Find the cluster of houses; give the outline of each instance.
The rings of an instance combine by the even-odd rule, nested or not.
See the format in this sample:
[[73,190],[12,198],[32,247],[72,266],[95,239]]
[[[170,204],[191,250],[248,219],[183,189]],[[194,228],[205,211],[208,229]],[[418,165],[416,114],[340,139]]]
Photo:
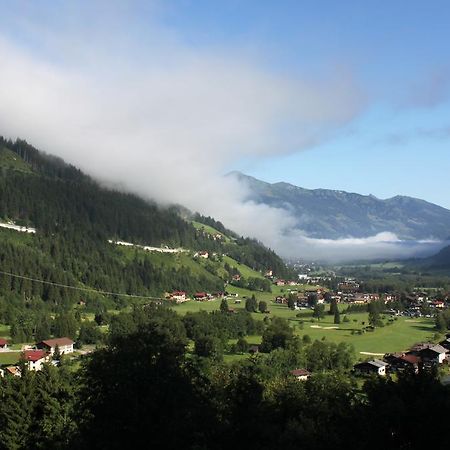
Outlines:
[[205,251],[194,252],[194,258],[199,258],[208,259],[209,257],[209,252]]
[[177,290],[172,292],[165,295],[165,298],[170,301],[177,303],[175,304],[180,304],[193,299],[197,301],[211,301],[215,299],[219,299],[227,297],[227,292],[218,292],[213,294],[205,292],[197,292],[190,296],[185,291],[181,291]]
[[[325,290],[323,288],[307,290],[299,294],[296,290],[290,290],[289,293],[294,295],[294,309],[305,308],[309,306],[308,301],[311,295],[314,295],[316,300],[318,304],[323,304],[326,302],[325,295]],[[283,304],[287,305],[289,301],[289,298],[285,296],[277,296],[273,301],[278,304]]]
[[[66,355],[74,352],[74,341],[66,337],[58,338],[45,340],[38,343],[33,347],[24,350],[21,355],[21,360],[25,363],[28,370],[33,371],[37,371],[41,370],[44,363],[57,363],[54,359],[55,352],[59,352],[60,355]],[[12,365],[0,370],[0,376],[7,374],[15,376],[21,376],[20,367],[17,365]],[[3,351],[9,351],[7,340],[0,339]]]
[[415,345],[410,351],[398,353],[389,353],[384,355],[383,359],[374,359],[356,364],[354,367],[355,374],[363,375],[376,374],[374,375],[384,376],[389,373],[400,372],[406,370],[417,373],[422,368],[428,368],[442,364],[450,364],[450,332],[443,341],[438,344],[428,343],[423,343]]
[[264,276],[272,281],[274,285],[279,286],[295,286],[299,284],[299,281],[291,280],[287,280],[275,277],[272,269],[268,269],[264,274]]

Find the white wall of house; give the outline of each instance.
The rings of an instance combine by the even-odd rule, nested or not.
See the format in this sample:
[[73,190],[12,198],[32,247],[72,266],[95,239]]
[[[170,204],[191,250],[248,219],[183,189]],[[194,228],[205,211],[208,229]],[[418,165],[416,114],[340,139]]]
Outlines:
[[42,358],[36,361],[28,361],[28,369],[31,371],[39,371],[42,369],[42,365],[46,362],[46,358]]
[[[65,353],[63,354],[73,353],[74,349],[72,344],[68,345],[63,345],[59,346],[59,350],[61,354]],[[51,347],[50,350],[50,354],[53,355],[55,351],[56,347]]]

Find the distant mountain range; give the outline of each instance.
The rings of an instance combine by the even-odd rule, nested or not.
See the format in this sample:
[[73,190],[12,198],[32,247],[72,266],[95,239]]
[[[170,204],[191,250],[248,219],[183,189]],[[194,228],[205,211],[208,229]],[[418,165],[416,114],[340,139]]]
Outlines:
[[375,197],[341,191],[322,189],[306,189],[284,182],[268,183],[238,172],[232,172],[228,174],[237,178],[249,187],[248,200],[288,210],[297,221],[296,227],[310,237],[317,238],[337,239],[350,237],[363,238],[375,235],[382,232],[393,232],[402,240],[448,240],[450,235],[450,210],[419,199],[403,196],[398,196],[384,200]]

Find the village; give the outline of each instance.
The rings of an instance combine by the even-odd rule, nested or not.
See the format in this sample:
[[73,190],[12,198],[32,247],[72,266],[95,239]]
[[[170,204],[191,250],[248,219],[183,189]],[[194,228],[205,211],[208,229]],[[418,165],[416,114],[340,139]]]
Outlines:
[[[57,366],[59,363],[62,356],[74,353],[74,341],[66,337],[56,338],[41,341],[32,346],[30,345],[23,346],[23,347],[20,357],[20,363],[17,365],[10,365],[0,369],[0,375],[2,378],[6,374],[21,377],[21,367],[22,363],[28,371],[40,371],[45,363],[49,363]],[[8,340],[0,338],[0,352],[10,352]]]

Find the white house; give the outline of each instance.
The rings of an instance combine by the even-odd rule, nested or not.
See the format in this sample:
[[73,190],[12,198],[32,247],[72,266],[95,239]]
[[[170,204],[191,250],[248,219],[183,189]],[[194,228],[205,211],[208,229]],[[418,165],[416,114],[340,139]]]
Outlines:
[[297,378],[298,381],[304,381],[308,380],[311,375],[309,371],[305,369],[296,369],[289,372],[293,375],[293,376]]
[[169,296],[170,300],[172,300],[176,302],[177,304],[182,303],[190,299],[188,298],[186,298],[186,292],[184,291],[173,291]]
[[376,359],[369,361],[360,363],[355,365],[354,368],[355,371],[361,374],[376,374],[382,376],[386,376],[386,366],[388,365],[386,362]]
[[66,354],[73,353],[74,349],[74,341],[66,337],[61,337],[63,338],[58,338],[45,340],[37,344],[37,347],[46,351],[53,355],[57,346],[58,346],[60,354]]
[[38,371],[42,369],[42,365],[49,360],[48,354],[43,350],[30,350],[23,353],[23,358],[28,366],[28,370],[33,371]]
[[7,351],[8,349],[8,341],[6,339],[0,338],[0,351]]
[[436,363],[441,364],[444,362],[446,355],[447,349],[440,345],[436,344],[427,348],[422,349],[419,354],[423,361],[427,361]]

